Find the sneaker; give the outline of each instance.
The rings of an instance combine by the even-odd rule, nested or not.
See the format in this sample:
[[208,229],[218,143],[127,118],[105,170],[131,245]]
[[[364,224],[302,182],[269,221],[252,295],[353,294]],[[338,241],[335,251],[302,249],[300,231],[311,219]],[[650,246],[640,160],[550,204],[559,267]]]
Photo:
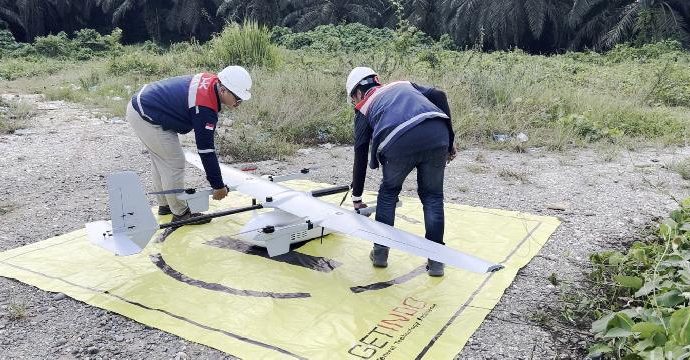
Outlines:
[[440,277],[444,276],[444,264],[440,262],[429,259],[426,268],[428,275],[434,277]]
[[370,259],[374,267],[383,268],[387,268],[387,261],[389,250],[388,248],[373,248],[370,253]]
[[[185,220],[192,219],[195,217],[203,216],[205,214],[201,213],[191,213],[189,209],[188,207],[183,214],[179,215],[175,215],[174,213],[171,221],[174,222]],[[194,222],[192,222],[186,225],[196,225],[205,224],[211,222],[211,218],[207,219],[205,219]]]
[[165,206],[159,206],[158,209],[158,215],[168,215],[172,214],[170,207],[167,205],[163,205]]

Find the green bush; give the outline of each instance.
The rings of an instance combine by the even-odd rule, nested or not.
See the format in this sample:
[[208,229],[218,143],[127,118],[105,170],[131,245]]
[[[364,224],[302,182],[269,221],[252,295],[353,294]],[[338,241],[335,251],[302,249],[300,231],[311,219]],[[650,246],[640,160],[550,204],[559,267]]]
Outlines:
[[683,106],[690,107],[690,71],[687,64],[669,64],[659,70],[653,87],[650,93],[650,99],[654,102],[660,103],[671,106]]
[[683,180],[690,180],[690,158],[685,158],[685,159],[671,163],[668,167],[670,169],[674,171],[680,175]]
[[[167,50],[159,44],[155,42],[150,40],[146,40],[142,45],[141,43],[141,48],[143,51],[158,55],[163,55]],[[178,44],[183,44],[187,45],[190,43],[178,43],[171,46],[171,50],[175,49],[179,49],[181,47],[188,49],[189,48]]]
[[296,145],[288,142],[278,134],[274,134],[262,131],[254,127],[234,125],[230,136],[221,137],[218,142],[218,150],[220,154],[231,156],[234,161],[242,162],[251,161],[259,161],[273,159],[281,159],[294,153],[296,149]]
[[83,29],[75,32],[71,39],[63,30],[56,35],[49,35],[36,37],[33,46],[18,55],[27,56],[35,55],[42,57],[77,60],[87,60],[97,55],[114,52],[121,49],[120,40],[122,36],[122,31],[116,28],[108,35],[101,35],[96,30],[88,29]]
[[21,44],[17,43],[12,33],[8,30],[0,29],[0,54],[9,53],[18,50],[23,46]]
[[396,31],[392,46],[394,53],[401,57],[406,56],[423,48],[431,47],[434,43],[425,33],[413,26],[406,26]]
[[128,74],[137,74],[154,77],[159,77],[171,75],[176,67],[175,63],[168,57],[157,57],[145,52],[139,51],[135,51],[119,56],[113,56],[108,62],[107,68],[109,73],[118,76]]
[[382,48],[393,41],[395,37],[395,32],[387,28],[380,29],[368,27],[358,23],[352,23],[341,25],[321,25],[308,32],[294,33],[291,31],[282,28],[274,29],[273,38],[276,43],[292,50],[303,49],[326,52],[340,51],[350,53],[362,51],[370,51]]
[[102,35],[92,29],[83,29],[75,32],[71,38],[65,32],[61,32],[56,35],[49,35],[36,38],[33,44],[14,50],[13,55],[21,57],[40,57],[76,60],[87,60],[97,55],[109,53],[114,53],[121,50],[121,45],[120,43],[122,31],[116,28],[108,35]]
[[32,58],[22,59],[11,57],[13,58],[3,59],[0,63],[0,79],[9,80],[13,80],[24,77],[31,77],[48,74],[53,74],[63,69],[65,65],[64,62],[40,58]]
[[302,119],[298,125],[293,122],[284,122],[278,125],[273,132],[282,135],[286,141],[292,143],[312,146],[313,145],[327,143],[351,143],[353,139],[353,128],[352,124],[353,114],[352,110],[344,106],[342,110],[334,114],[330,114],[319,117],[314,117],[307,119]]
[[270,68],[275,68],[279,61],[279,55],[276,46],[270,42],[270,34],[267,28],[259,25],[255,22],[246,22],[242,25],[232,24],[225,27],[221,33],[216,35],[207,43],[202,46],[196,46],[187,52],[193,65],[211,69],[221,69],[229,65],[239,65],[247,67],[260,66]]
[[[325,53],[346,53],[350,54],[388,52],[404,57],[421,50],[435,47],[435,51],[455,48],[452,40],[448,35],[442,36],[437,44],[423,32],[412,26],[406,26],[395,31],[388,28],[371,28],[358,23],[350,23],[339,25],[322,25],[306,32],[294,33],[288,29],[282,28],[273,29],[272,40],[276,43],[292,50],[307,50]],[[432,56],[423,54],[422,61],[428,61]]]
[[671,114],[661,110],[650,109],[645,110],[630,108],[624,106],[618,107],[612,107],[603,111],[589,111],[582,114],[569,114],[559,118],[558,123],[572,130],[577,135],[588,142],[605,141],[614,142],[625,136],[629,137],[656,138],[665,137],[683,139],[685,126]]
[[277,26],[273,26],[275,27],[271,28],[270,35],[270,39],[272,43],[277,44],[282,44],[281,42],[285,36],[290,35],[288,34],[293,34],[292,29],[291,29],[287,27]]
[[441,35],[437,42],[437,44],[441,49],[446,50],[458,50],[457,46],[450,35],[448,34],[445,34]]
[[75,52],[76,48],[70,40],[65,32],[61,32],[56,35],[49,35],[42,37],[36,37],[35,41],[33,45],[35,53],[40,56],[55,58],[67,58]]
[[639,62],[648,62],[670,56],[671,57],[680,55],[683,51],[681,43],[674,40],[667,40],[649,44],[638,47],[631,46],[630,44],[621,44],[617,45],[605,55],[606,59],[611,62],[616,63],[633,60]]
[[59,86],[49,87],[45,89],[45,95],[48,100],[61,100],[71,102],[82,102],[88,99],[85,92],[81,91],[76,85],[67,84],[63,86]]
[[74,32],[73,42],[79,49],[88,49],[95,53],[99,53],[112,52],[116,50],[120,50],[121,44],[122,31],[118,28],[116,28],[108,35],[103,36],[93,29],[84,29]]
[[601,356],[605,359],[686,359],[690,353],[690,309],[688,301],[688,291],[690,287],[690,273],[687,268],[690,257],[690,201],[686,200],[681,203],[680,209],[673,211],[670,217],[659,225],[658,242],[644,243],[636,241],[626,253],[611,251],[591,255],[593,270],[590,276],[593,281],[603,292],[608,309],[597,309],[604,310],[592,324],[591,329],[597,342],[590,348],[590,356]]
[[663,110],[659,111],[654,109],[634,109],[621,107],[612,109],[605,113],[600,113],[603,117],[603,122],[607,127],[618,129],[625,135],[631,137],[641,137],[654,138],[676,134],[678,138],[683,138],[683,125],[671,114]]
[[584,139],[591,142],[603,140],[614,140],[620,138],[624,133],[616,127],[609,127],[585,115],[579,114],[570,114],[559,119],[559,122],[564,126],[573,130],[575,134]]

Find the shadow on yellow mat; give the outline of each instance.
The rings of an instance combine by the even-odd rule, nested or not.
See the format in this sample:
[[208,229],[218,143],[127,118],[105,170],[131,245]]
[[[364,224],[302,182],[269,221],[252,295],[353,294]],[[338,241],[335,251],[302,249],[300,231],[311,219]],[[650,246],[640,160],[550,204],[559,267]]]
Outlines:
[[[210,224],[184,227],[172,232],[161,242],[153,242],[140,254],[120,258],[88,242],[85,231],[81,230],[15,249],[0,253],[0,274],[49,291],[60,292],[91,305],[118,313],[145,324],[246,359],[414,359],[451,359],[458,353],[512,281],[518,270],[529,262],[559,225],[558,219],[513,212],[446,204],[446,245],[506,266],[498,273],[478,274],[447,267],[445,278],[430,278],[424,270],[425,260],[392,249],[387,269],[372,268],[368,256],[371,242],[333,234],[297,246],[293,252],[274,258],[267,257],[263,249],[249,246],[233,238],[252,214],[244,214],[214,219]],[[422,206],[416,198],[402,198],[403,206],[396,211],[396,227],[424,236]],[[249,205],[249,198],[234,194],[220,202],[212,202],[212,210]],[[318,183],[293,182],[293,187],[318,189]],[[343,196],[335,195],[324,199],[336,202]],[[364,198],[373,201],[373,193]]]

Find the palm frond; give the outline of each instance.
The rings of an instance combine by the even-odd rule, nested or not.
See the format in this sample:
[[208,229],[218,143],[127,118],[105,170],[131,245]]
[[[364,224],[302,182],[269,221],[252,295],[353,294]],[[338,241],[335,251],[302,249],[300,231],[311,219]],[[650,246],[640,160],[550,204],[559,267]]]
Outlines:
[[535,39],[541,37],[546,19],[548,8],[547,0],[525,0],[524,4],[524,8],[527,16],[529,27]]
[[176,30],[185,33],[193,33],[196,29],[202,19],[201,14],[202,5],[200,0],[173,0],[173,6],[167,17],[168,28]]
[[135,8],[135,4],[134,0],[120,0],[120,4],[116,7],[114,12],[113,13],[113,23],[118,23],[124,19],[128,12],[134,9]]
[[9,9],[8,8],[0,7],[0,20],[5,21],[8,25],[12,25],[19,29],[25,34],[27,33],[27,29],[21,18],[20,14]]
[[322,18],[322,13],[319,11],[310,11],[302,15],[294,26],[296,29],[304,31],[305,30],[311,29],[323,23]]
[[603,3],[607,2],[607,0],[575,0],[572,8],[568,17],[569,25],[573,28],[575,28],[584,22],[586,17],[587,17],[598,7]]
[[618,43],[622,42],[626,37],[630,35],[636,23],[636,19],[641,8],[640,3],[636,2],[624,7],[620,19],[606,34],[603,39],[603,44],[607,49]]

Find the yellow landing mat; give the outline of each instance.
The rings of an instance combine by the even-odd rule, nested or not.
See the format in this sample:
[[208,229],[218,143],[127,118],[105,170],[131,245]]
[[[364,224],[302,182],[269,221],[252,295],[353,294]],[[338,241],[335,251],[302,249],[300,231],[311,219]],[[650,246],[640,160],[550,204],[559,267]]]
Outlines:
[[[446,242],[449,246],[506,265],[502,271],[490,274],[476,274],[448,267],[444,278],[430,278],[424,270],[425,260],[392,249],[388,269],[374,269],[367,258],[372,243],[331,233],[321,240],[313,240],[278,258],[268,258],[263,250],[251,247],[232,238],[251,217],[250,213],[217,218],[207,225],[183,227],[173,232],[162,242],[152,243],[140,254],[128,257],[117,257],[90,243],[82,230],[0,253],[0,276],[12,278],[48,291],[60,292],[91,305],[118,313],[142,323],[245,359],[451,359],[458,353],[513,280],[518,270],[532,259],[559,225],[558,219],[514,212],[446,204]],[[418,234],[425,234],[421,204],[416,198],[402,198],[403,206],[396,211],[396,227]],[[212,210],[249,205],[251,200],[236,193],[220,202],[212,201]],[[289,186],[316,189],[323,185],[295,181]],[[338,203],[343,195],[334,195],[324,199]],[[369,192],[364,201],[373,201],[375,197]],[[168,222],[170,215],[160,220]]]

